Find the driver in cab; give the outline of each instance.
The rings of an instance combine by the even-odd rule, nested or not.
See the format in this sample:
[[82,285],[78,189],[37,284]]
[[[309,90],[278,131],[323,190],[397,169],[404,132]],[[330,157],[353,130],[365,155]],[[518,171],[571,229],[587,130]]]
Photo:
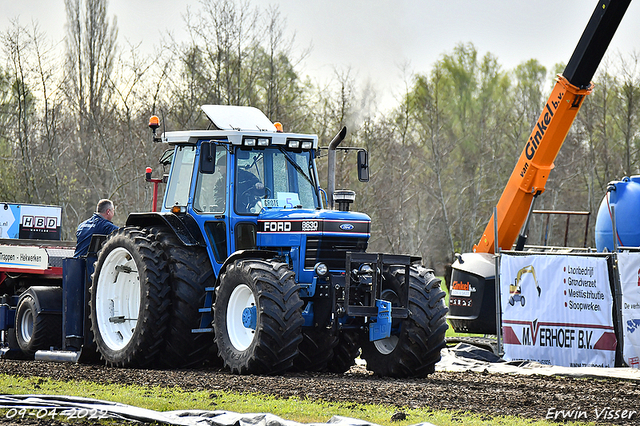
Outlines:
[[238,198],[236,207],[239,213],[256,213],[255,208],[256,203],[265,195],[264,189],[264,185],[257,176],[241,167],[238,167],[236,177]]

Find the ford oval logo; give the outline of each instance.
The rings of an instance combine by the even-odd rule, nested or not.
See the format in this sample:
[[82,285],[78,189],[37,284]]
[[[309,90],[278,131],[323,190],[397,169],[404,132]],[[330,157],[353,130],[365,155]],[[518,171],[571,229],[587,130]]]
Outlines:
[[354,229],[354,226],[351,224],[342,224],[341,226],[340,224],[340,229],[346,231]]

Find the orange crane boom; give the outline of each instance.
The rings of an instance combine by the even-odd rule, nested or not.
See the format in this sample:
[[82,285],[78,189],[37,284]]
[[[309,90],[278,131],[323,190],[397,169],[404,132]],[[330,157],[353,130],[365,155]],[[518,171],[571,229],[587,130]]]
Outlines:
[[[573,54],[562,75],[558,76],[555,86],[530,136],[497,204],[497,219],[498,237],[497,246],[501,249],[511,249],[528,216],[534,197],[542,193],[556,157],[581,106],[586,95],[590,94],[593,86],[590,81],[608,46],[631,0],[600,0]],[[493,214],[479,242],[472,248],[475,253],[493,253],[496,245]],[[525,231],[521,237],[526,239]]]
[[[569,83],[565,77],[559,75],[555,86],[537,122],[501,196],[497,205],[498,221],[498,246],[502,249],[511,249],[529,212],[534,197],[543,192],[555,159],[582,104],[585,96],[591,93],[592,85],[585,89],[580,89]],[[473,247],[473,252],[493,253],[495,245],[494,219],[493,214],[478,244]]]

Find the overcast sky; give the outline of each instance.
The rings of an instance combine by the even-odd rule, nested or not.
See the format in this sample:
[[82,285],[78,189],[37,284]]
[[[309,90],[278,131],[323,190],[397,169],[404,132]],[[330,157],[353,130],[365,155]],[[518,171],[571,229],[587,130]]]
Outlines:
[[[481,55],[492,52],[506,70],[532,58],[538,59],[547,69],[560,62],[567,62],[597,2],[592,0],[272,0],[252,0],[252,4],[264,11],[269,5],[278,5],[288,33],[296,36],[295,46],[299,52],[312,45],[311,53],[301,65],[301,72],[324,84],[334,75],[334,69],[350,68],[360,84],[368,80],[374,85],[385,103],[404,91],[401,66],[408,64],[409,72],[428,72],[431,66],[444,53],[450,53],[457,43],[473,42]],[[188,6],[194,9],[199,7],[199,0],[110,0],[109,15],[117,17],[121,45],[125,39],[135,44],[142,42],[144,47],[152,49],[168,30],[181,38],[184,24],[182,17]],[[35,21],[46,34],[55,40],[63,40],[65,19],[64,0],[0,0],[0,30],[5,30],[14,17],[24,26]],[[627,54],[640,49],[640,1],[632,2],[608,51]]]

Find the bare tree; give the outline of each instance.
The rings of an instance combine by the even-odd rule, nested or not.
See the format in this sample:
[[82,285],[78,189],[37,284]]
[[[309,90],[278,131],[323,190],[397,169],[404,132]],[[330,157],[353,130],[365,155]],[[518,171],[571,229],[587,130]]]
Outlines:
[[69,137],[74,141],[78,153],[75,163],[80,170],[83,183],[80,185],[86,193],[95,195],[85,198],[84,215],[90,213],[95,198],[113,196],[113,189],[121,185],[116,165],[117,153],[113,152],[112,133],[104,130],[112,124],[107,119],[113,111],[114,105],[113,101],[114,89],[111,79],[116,51],[117,29],[115,17],[111,23],[107,17],[108,0],[65,0],[67,18],[65,90],[67,96],[67,104],[75,115],[75,127],[69,122]]
[[17,155],[20,161],[19,169],[24,190],[24,202],[36,202],[40,200],[39,187],[36,182],[33,149],[34,138],[33,131],[34,125],[32,121],[34,105],[34,97],[28,85],[29,72],[27,63],[30,46],[30,42],[25,29],[14,20],[12,27],[3,37],[6,54],[10,61],[11,69],[11,76],[12,98],[14,103],[13,132]]
[[[449,253],[448,260],[452,261],[451,257],[456,250],[448,203],[452,194],[447,194],[444,180],[453,176],[448,172],[451,166],[451,159],[450,155],[455,146],[452,140],[446,137],[445,130],[447,119],[442,106],[443,86],[444,82],[443,71],[440,66],[435,66],[429,79],[423,76],[417,77],[413,93],[415,105],[415,120],[419,139],[425,150],[425,166],[424,171],[433,174],[434,187],[430,188],[423,192],[436,201],[438,209],[432,209],[432,217],[441,216],[441,220],[434,220],[429,222],[440,225],[445,235]],[[434,227],[424,228],[425,233],[436,233]]]
[[620,85],[618,93],[619,108],[616,117],[616,124],[622,135],[624,161],[623,168],[625,176],[629,176],[638,170],[635,166],[638,150],[640,127],[640,58],[639,52],[634,52],[627,58],[621,57],[620,62]]

